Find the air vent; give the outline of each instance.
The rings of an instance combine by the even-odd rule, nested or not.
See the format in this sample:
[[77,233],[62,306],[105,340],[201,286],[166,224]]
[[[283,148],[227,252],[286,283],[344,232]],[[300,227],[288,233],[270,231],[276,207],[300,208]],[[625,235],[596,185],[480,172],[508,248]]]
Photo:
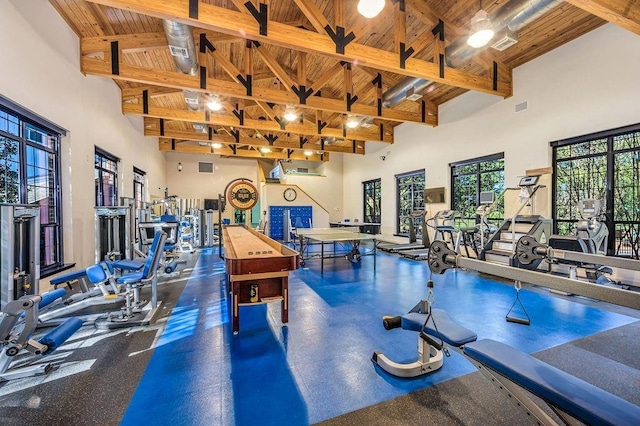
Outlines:
[[179,58],[189,59],[189,57],[188,52],[186,48],[177,46],[169,45],[170,52],[172,56],[181,57]]
[[526,101],[515,105],[515,113],[520,112],[525,110],[528,109],[528,102]]
[[200,132],[203,133],[207,131],[207,124],[203,123],[193,123],[193,127],[196,132]]
[[500,33],[498,38],[496,40],[491,46],[494,50],[503,51],[510,47],[518,42],[518,37],[516,32],[507,29],[506,33]]
[[199,104],[199,100],[198,98],[194,98],[186,97],[184,98],[186,103],[192,105],[197,105]]
[[214,164],[211,162],[198,162],[198,172],[201,173],[213,174],[214,172]]
[[309,171],[309,169],[308,168],[304,168],[298,167],[297,170],[298,173],[308,173]]

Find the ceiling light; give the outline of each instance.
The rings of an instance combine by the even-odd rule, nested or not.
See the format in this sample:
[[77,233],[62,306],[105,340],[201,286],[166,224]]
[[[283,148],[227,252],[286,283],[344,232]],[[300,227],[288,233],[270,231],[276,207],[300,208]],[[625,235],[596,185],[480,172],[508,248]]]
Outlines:
[[313,155],[313,151],[312,151],[306,150],[308,151],[304,151],[305,156],[309,157],[309,156]]
[[210,110],[215,111],[220,111],[223,107],[223,106],[220,99],[218,95],[212,95],[207,103],[207,106]]
[[367,18],[374,18],[384,9],[385,5],[385,0],[360,0],[357,6],[357,9],[360,14]]
[[475,48],[479,48],[484,46],[493,38],[494,34],[488,13],[484,10],[480,9],[471,20],[471,28],[469,37],[467,40],[467,44]]
[[218,149],[222,147],[222,144],[220,143],[212,143],[212,145],[211,145],[214,149]]
[[260,150],[261,152],[267,154],[265,153],[270,153],[271,151],[272,150],[268,147],[261,147]]
[[287,106],[285,110],[284,117],[287,121],[292,122],[296,120],[297,120],[298,116],[294,107],[292,106]]
[[351,129],[354,129],[358,127],[360,123],[360,121],[356,116],[350,115],[349,116],[347,120],[346,125],[346,126]]

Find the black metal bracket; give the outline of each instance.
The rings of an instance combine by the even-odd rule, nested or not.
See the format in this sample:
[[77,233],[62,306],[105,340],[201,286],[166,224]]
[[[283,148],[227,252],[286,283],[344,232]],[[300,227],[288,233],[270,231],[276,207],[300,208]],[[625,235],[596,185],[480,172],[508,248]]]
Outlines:
[[380,123],[379,126],[379,137],[380,141],[383,141],[384,139],[384,127],[382,123]]
[[208,108],[205,108],[205,121],[208,122],[210,121],[210,112]]
[[318,133],[318,134],[322,134],[322,130],[327,126],[327,122],[319,120],[317,121]]
[[199,11],[199,0],[189,0],[189,17],[192,19],[198,19]]
[[400,48],[399,56],[400,62],[400,67],[401,69],[405,69],[406,64],[406,60],[410,58],[412,56],[415,51],[412,47],[406,48],[406,46],[404,42],[400,42],[399,46]]
[[175,151],[176,147],[176,143],[175,139],[172,138],[171,141],[171,147],[172,151]]
[[426,103],[423,99],[421,102],[421,120],[424,124],[426,122],[426,118],[427,112],[426,107]]
[[444,22],[440,19],[438,23],[432,30],[432,34],[435,36],[437,33],[439,36],[439,40],[441,41],[445,41],[445,29]]
[[142,93],[143,113],[144,114],[148,114],[149,112],[149,97],[148,90],[144,89]]
[[332,39],[336,46],[336,53],[341,54],[345,54],[345,47],[351,42],[355,39],[355,33],[351,32],[345,36],[345,27],[337,26],[335,32],[330,25],[326,25],[324,29]]
[[[235,138],[235,142],[238,143],[240,142],[240,134],[239,130],[231,130],[230,132],[233,137]],[[235,148],[234,150],[234,155],[235,153]]]
[[498,90],[498,65],[494,60],[493,62],[493,90],[496,91]]
[[269,143],[269,146],[273,146],[274,142],[275,142],[280,138],[278,137],[280,136],[268,134],[270,135],[265,135],[263,136],[265,140]]
[[160,133],[160,136],[164,136],[164,119],[160,118],[159,120],[159,124],[160,130],[159,128]]
[[259,31],[261,35],[266,36],[268,35],[268,8],[267,4],[263,3],[260,4],[260,10],[258,11],[252,2],[248,1],[244,4],[254,18],[259,24]]
[[288,124],[286,121],[286,120],[281,119],[277,116],[275,116],[274,119],[279,125],[281,130],[286,130],[286,125]]
[[237,77],[238,79],[245,88],[246,90],[246,95],[248,96],[252,96],[252,75],[248,74],[245,79],[245,77],[241,75],[243,74],[238,74]]
[[119,75],[119,48],[118,41],[113,41],[110,43],[111,57],[111,71],[112,75]]
[[200,87],[202,90],[206,90],[207,88],[207,68],[203,66],[200,66]]
[[309,139],[301,136],[299,137],[300,149],[302,149],[304,145],[308,140]]
[[393,3],[399,3],[399,10],[403,12],[405,12],[406,8],[405,7],[405,0],[392,0]]
[[352,105],[358,100],[358,95],[354,96],[350,93],[347,93],[346,106],[347,111],[349,111],[350,113]]
[[199,49],[200,53],[207,53],[207,51],[213,52],[217,51],[214,45],[207,38],[205,33],[201,33],[200,36],[200,44]]
[[237,146],[235,145],[230,145],[230,147],[232,150],[234,155],[238,154],[237,153]]
[[292,153],[295,151],[292,149],[287,149],[287,158],[290,158]]
[[313,93],[313,89],[312,88],[306,89],[306,85],[301,85],[297,88],[294,84],[291,88],[292,88],[293,92],[297,95],[299,99],[299,103],[303,105],[306,104],[306,101],[309,96]]
[[236,104],[236,108],[233,110],[233,114],[237,117],[239,121],[239,125],[242,126],[244,125],[244,110],[238,108],[240,107]]
[[342,132],[343,138],[346,138],[347,128],[346,129],[346,125],[344,122],[342,125]]

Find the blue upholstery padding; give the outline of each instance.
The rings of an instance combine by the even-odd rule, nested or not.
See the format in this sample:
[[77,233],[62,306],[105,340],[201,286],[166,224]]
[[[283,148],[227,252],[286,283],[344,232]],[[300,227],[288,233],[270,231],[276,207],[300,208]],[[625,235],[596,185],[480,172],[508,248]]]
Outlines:
[[176,245],[177,244],[166,244],[164,245],[164,249],[165,251],[169,250],[170,251],[175,249]]
[[166,215],[161,215],[160,220],[162,222],[178,222],[177,216],[165,214]]
[[[432,318],[425,328],[427,334],[432,335],[441,339],[450,345],[458,347],[470,342],[476,341],[477,337],[476,333],[454,322],[443,309],[432,309]],[[410,312],[402,317],[402,328],[414,331],[421,331],[424,324],[427,318],[427,314],[418,313],[414,312]],[[434,321],[438,331],[436,331],[433,325]]]
[[49,354],[62,344],[82,326],[82,320],[74,317],[66,320],[59,326],[41,338],[38,342],[48,346],[48,350],[42,354],[44,355]]
[[144,266],[144,263],[142,262],[137,261],[133,260],[127,260],[126,259],[117,261],[111,263],[113,267],[124,270],[136,271],[140,269]]
[[66,283],[70,281],[76,280],[86,276],[86,270],[83,269],[78,271],[67,273],[50,280],[50,284],[55,286],[61,284]]
[[128,284],[138,282],[144,278],[143,273],[144,272],[137,272],[129,274],[128,274],[121,277],[116,280],[120,284]]
[[186,234],[188,235],[183,235],[182,239],[183,238],[185,240],[193,239],[193,234]]
[[[166,235],[163,231],[159,231],[155,233],[153,242],[148,252],[147,258],[144,265],[143,272],[142,270],[143,277],[148,277],[153,271],[151,269],[154,262],[154,258],[158,252],[159,248],[160,240],[166,241]],[[165,234],[165,238],[161,237]]]
[[86,273],[88,278],[91,283],[95,284],[103,282],[107,280],[108,278],[107,274],[101,264],[97,264],[91,266],[86,269]]
[[39,308],[43,308],[50,304],[56,300],[65,296],[67,291],[64,289],[57,289],[46,293],[41,294],[41,300],[38,305]]
[[180,226],[185,227],[189,227],[189,225],[190,227],[189,222],[185,221],[181,221],[180,224]]
[[464,348],[464,353],[470,357],[511,380],[520,386],[543,399],[552,405],[568,413],[586,424],[609,425],[640,425],[640,407],[618,397],[505,344],[488,339],[484,339],[479,341],[467,344]]

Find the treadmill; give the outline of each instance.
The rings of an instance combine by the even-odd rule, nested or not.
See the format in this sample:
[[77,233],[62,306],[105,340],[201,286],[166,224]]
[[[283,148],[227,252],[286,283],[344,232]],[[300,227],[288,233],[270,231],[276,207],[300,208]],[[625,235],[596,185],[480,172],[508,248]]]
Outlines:
[[[377,245],[377,250],[382,250],[391,253],[398,253],[407,250],[424,249],[430,245],[426,224],[424,217],[425,212],[421,211],[415,211],[410,214],[411,220],[409,223],[409,243],[397,244],[389,243]],[[415,226],[414,221],[419,218],[423,218],[421,225],[422,232],[420,241],[417,240],[415,230]]]
[[[452,232],[456,229],[452,226],[457,213],[455,210],[444,210],[436,213],[436,215],[428,220],[433,220],[436,231],[436,240],[439,232]],[[428,258],[429,246],[414,249],[412,249],[399,252],[400,256],[414,260],[425,260]]]

